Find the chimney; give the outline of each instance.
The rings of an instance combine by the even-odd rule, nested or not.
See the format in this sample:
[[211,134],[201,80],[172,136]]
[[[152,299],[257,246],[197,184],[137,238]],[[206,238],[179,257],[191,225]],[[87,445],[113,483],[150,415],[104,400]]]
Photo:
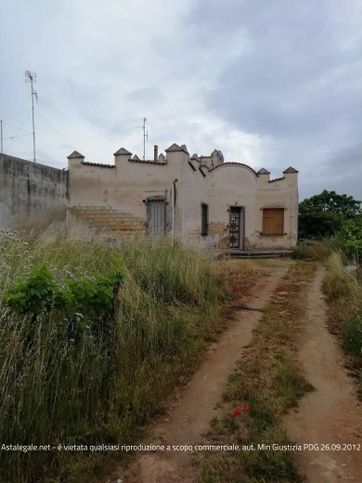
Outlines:
[[157,161],[158,159],[158,145],[154,145],[154,161]]

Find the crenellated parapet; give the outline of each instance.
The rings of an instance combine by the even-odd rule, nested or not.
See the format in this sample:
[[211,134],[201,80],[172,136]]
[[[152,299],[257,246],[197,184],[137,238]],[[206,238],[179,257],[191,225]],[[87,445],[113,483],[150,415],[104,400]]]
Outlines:
[[[158,152],[158,145],[154,146],[153,158],[146,159],[122,147],[114,153],[114,163],[107,164],[90,162],[80,152],[75,151],[68,156],[69,168],[69,179],[68,219],[70,226],[76,218],[98,228],[106,227],[107,231],[120,236],[129,236],[161,230],[163,234],[180,239],[198,240],[201,244],[220,246],[224,243],[236,243],[235,239],[240,241],[238,248],[260,249],[267,248],[288,249],[296,244],[297,236],[298,196],[298,171],[291,167],[285,169],[280,177],[272,179],[269,171],[263,167],[257,171],[247,164],[238,162],[225,162],[221,151],[214,149],[209,156],[194,154],[190,156],[187,145],[174,143],[163,152]],[[235,216],[239,221],[238,238],[232,232]]]

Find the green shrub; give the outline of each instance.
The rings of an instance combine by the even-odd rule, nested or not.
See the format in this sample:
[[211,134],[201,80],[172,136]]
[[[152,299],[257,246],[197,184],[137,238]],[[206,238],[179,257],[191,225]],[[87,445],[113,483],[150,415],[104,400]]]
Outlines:
[[292,250],[292,257],[297,260],[319,261],[323,261],[329,257],[333,251],[340,250],[341,248],[341,243],[339,239],[335,238],[327,238],[321,241],[316,241],[302,242],[298,243],[296,247]]
[[356,279],[350,275],[345,270],[343,256],[340,252],[333,252],[327,261],[327,272],[323,282],[323,288],[329,300],[334,302],[340,299],[346,298],[349,305],[357,305],[361,295],[361,289]]
[[[39,315],[47,316],[54,312],[56,317],[61,318],[69,327],[69,334],[74,337],[88,326],[93,333],[97,332],[99,336],[104,335],[106,325],[113,314],[120,284],[124,275],[119,271],[114,274],[95,277],[86,277],[68,280],[62,285],[57,285],[47,265],[34,266],[30,276],[27,279],[13,283],[4,294],[3,303],[19,315],[30,316],[34,324]],[[98,332],[101,326],[102,328],[102,335]],[[75,327],[74,318],[77,322]]]
[[343,324],[342,328],[343,346],[346,351],[350,353],[358,356],[362,356],[362,318],[356,318],[347,321]]
[[354,261],[360,262],[362,258],[362,218],[361,217],[354,219],[345,221],[342,226],[337,236],[340,243],[347,258]]
[[329,325],[331,329],[340,339],[343,348],[349,355],[349,366],[353,371],[357,385],[357,393],[362,400],[362,291],[362,287],[357,278],[346,273],[342,257],[340,253],[333,253],[327,263],[327,272],[324,280],[323,287],[325,293],[329,304],[328,313]]
[[[161,408],[163,399],[177,383],[180,376],[186,377],[198,363],[206,340],[215,336],[219,322],[219,303],[222,293],[217,273],[212,262],[197,252],[166,242],[156,246],[140,239],[119,248],[90,243],[69,241],[46,243],[29,243],[7,232],[0,236],[0,439],[3,443],[36,444],[133,442],[138,435],[139,427]],[[67,481],[71,482],[98,481],[105,466],[104,459],[112,456],[62,453],[30,453],[10,452],[1,458],[0,481]]]
[[[46,265],[34,267],[31,274],[27,279],[19,281],[10,286],[4,296],[4,303],[20,315],[28,315],[35,316],[44,311],[49,311],[53,305],[58,303],[58,295],[61,300],[61,294],[57,289],[50,272]],[[59,300],[60,306],[63,301]]]
[[304,243],[298,243],[294,248],[292,251],[292,258],[298,260],[304,260],[308,259],[308,248],[306,244]]

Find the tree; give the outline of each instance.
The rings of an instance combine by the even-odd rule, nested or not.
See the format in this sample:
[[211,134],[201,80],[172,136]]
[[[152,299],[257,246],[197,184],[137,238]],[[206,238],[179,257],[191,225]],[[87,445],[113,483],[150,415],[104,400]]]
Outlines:
[[339,232],[346,220],[355,219],[362,216],[361,205],[361,201],[355,199],[351,196],[345,194],[340,195],[333,191],[324,190],[321,194],[313,196],[302,201],[299,206],[299,238],[320,238],[332,236]]

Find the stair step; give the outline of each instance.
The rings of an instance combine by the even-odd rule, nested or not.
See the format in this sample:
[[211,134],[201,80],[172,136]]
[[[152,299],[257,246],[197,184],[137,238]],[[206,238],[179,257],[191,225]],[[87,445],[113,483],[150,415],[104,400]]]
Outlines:
[[225,250],[215,250],[215,254],[217,258],[222,258],[226,257],[235,258],[243,258],[243,259],[247,258],[262,259],[284,257],[290,257],[292,252],[291,250],[271,250],[267,251],[263,250],[237,250],[227,249]]
[[75,207],[71,209],[71,213],[75,216],[81,219],[94,228],[97,233],[107,233],[124,237],[125,236],[133,236],[139,234],[143,234],[145,231],[145,222],[130,213],[122,212],[106,207],[93,206],[85,207]]

